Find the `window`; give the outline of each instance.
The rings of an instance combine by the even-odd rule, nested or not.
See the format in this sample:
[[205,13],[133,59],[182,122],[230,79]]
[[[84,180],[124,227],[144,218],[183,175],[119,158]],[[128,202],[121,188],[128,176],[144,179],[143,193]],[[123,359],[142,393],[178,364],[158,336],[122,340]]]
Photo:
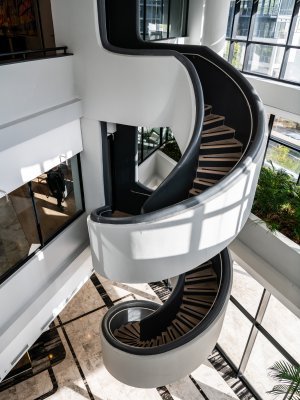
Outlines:
[[300,124],[296,122],[273,116],[271,119],[273,122],[271,129],[270,139],[268,145],[265,160],[265,165],[277,169],[282,169],[292,177],[296,181],[299,183],[300,169]]
[[173,138],[171,129],[167,127],[163,128],[156,128],[138,127],[138,162],[140,163],[144,161],[147,157],[164,144],[168,141],[172,140]]
[[188,12],[187,0],[142,0],[140,3],[140,31],[141,37],[145,40],[159,40],[185,36],[186,34],[187,10]]
[[3,196],[0,200],[0,281],[4,280],[20,266],[24,262],[39,248],[49,241],[53,236],[83,211],[83,204],[81,188],[81,179],[77,156],[67,160],[10,193],[7,197]]
[[231,3],[226,34],[227,38],[227,45],[223,56],[238,69],[251,74],[263,76],[296,84],[300,84],[300,21],[299,17],[300,3],[293,0],[259,0],[254,2],[253,0],[243,0],[239,1],[232,1]]

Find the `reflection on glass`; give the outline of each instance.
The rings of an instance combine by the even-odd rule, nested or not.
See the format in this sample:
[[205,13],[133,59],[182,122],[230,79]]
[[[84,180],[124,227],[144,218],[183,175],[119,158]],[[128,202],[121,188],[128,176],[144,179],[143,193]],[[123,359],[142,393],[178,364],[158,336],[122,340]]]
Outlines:
[[230,47],[230,41],[227,40],[225,43],[223,58],[226,60],[228,60]]
[[252,325],[250,321],[244,316],[232,302],[229,302],[225,317],[224,323],[222,329],[220,336],[218,340],[218,343],[227,354],[237,367],[238,367],[246,345],[250,332]]
[[285,44],[287,39],[295,0],[259,0],[257,12],[254,17],[254,26],[252,40],[257,41],[265,41],[269,43],[280,44]]
[[182,36],[185,32],[186,31],[187,9],[187,0],[172,0],[170,3],[170,10],[169,33],[169,37],[171,38],[178,37]]
[[286,146],[282,145],[270,140],[269,142],[267,151],[265,159],[265,165],[273,168],[276,170],[284,170],[288,174],[296,181],[297,181],[300,171],[300,152],[291,149]]
[[[262,325],[281,346],[298,362],[300,363],[300,319],[295,315],[273,296],[271,296],[262,322]],[[280,315],[280,320],[278,320],[278,315]]]
[[232,296],[255,318],[264,288],[250,275],[240,266],[234,261],[233,268],[233,277]]
[[10,193],[10,194],[7,200],[5,196],[0,199],[0,278],[19,262],[23,260],[40,246],[39,236],[37,231],[34,213],[29,186],[26,184]]
[[276,117],[273,126],[271,134],[273,138],[274,137],[280,140],[282,140],[296,146],[300,147],[300,123],[299,123],[279,117]]
[[[275,397],[265,392],[271,390],[276,383],[268,374],[268,369],[277,361],[283,360],[286,361],[279,351],[260,333],[257,334],[256,340],[247,365],[244,374],[247,379],[264,400],[270,400]],[[283,397],[278,397],[278,399],[283,399]]]
[[233,37],[239,39],[247,39],[250,21],[251,19],[251,14],[253,2],[253,0],[242,0],[240,3],[240,9],[238,13],[236,14],[234,23],[233,32]]
[[284,74],[282,78],[286,80],[295,82],[300,83],[300,50],[292,48],[288,50],[287,59],[287,63]]
[[146,0],[146,35],[145,40],[158,40],[167,38],[167,26],[168,10],[168,6],[169,0]]
[[245,66],[245,70],[251,72],[255,73],[269,76],[274,78],[278,78],[283,57],[284,53],[284,47],[278,47],[274,46],[259,44],[251,44],[248,48],[247,55],[246,57],[247,61]]
[[231,62],[233,66],[240,70],[242,69],[245,55],[246,44],[244,43],[235,42],[233,45],[233,51],[232,62]]
[[144,128],[143,137],[143,153],[144,157],[146,157],[156,149],[159,147],[160,143],[160,128]]
[[230,5],[228,19],[227,27],[226,32],[226,38],[230,38],[231,36],[231,31],[234,15],[235,5],[235,1],[230,1]]
[[82,210],[82,205],[77,157],[76,156],[71,159],[66,161],[55,167],[33,180],[31,184],[39,219],[43,241],[45,242],[67,223],[78,211]]
[[296,19],[295,28],[294,32],[292,33],[292,37],[291,44],[295,46],[299,46],[300,44],[300,6],[298,6],[298,11]]

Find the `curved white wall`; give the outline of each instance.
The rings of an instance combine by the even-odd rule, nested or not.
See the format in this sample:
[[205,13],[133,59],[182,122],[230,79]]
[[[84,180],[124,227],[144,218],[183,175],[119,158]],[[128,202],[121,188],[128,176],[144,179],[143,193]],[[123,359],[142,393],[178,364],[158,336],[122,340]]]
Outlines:
[[83,102],[84,117],[92,119],[113,122],[137,126],[170,126],[182,151],[184,150],[189,142],[195,119],[195,97],[191,81],[186,69],[175,57],[132,56],[113,54],[103,49],[100,43],[96,0],[53,0],[52,8],[56,42],[58,46],[67,45],[74,54],[74,68],[75,80],[78,93]]
[[201,363],[205,361],[217,342],[222,326],[230,291],[229,289],[227,300],[224,304],[222,309],[212,324],[201,334],[189,342],[179,347],[167,352],[159,354],[142,356],[127,353],[112,346],[104,337],[100,328],[103,359],[107,370],[118,380],[128,385],[141,388],[152,388],[162,386],[178,380],[186,376],[198,367]]
[[256,185],[264,151],[263,145],[256,159],[252,160],[244,172],[225,186],[219,183],[219,191],[212,197],[209,189],[200,196],[201,202],[193,207],[186,209],[171,217],[159,218],[149,222],[126,224],[101,224],[88,219],[88,223],[93,263],[95,270],[110,279],[125,282],[150,282],[156,280],[160,280],[183,273],[201,264],[217,254],[231,242],[239,232],[245,223],[250,213]]

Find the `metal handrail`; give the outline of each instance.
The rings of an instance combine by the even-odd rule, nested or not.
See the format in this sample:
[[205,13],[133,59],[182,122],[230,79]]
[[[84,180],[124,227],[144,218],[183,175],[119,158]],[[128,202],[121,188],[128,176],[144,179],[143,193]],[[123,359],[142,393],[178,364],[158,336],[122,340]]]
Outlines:
[[13,56],[22,55],[25,60],[26,56],[26,55],[30,54],[41,53],[46,53],[52,51],[63,51],[63,54],[67,55],[72,53],[67,53],[67,46],[60,46],[62,47],[45,48],[34,50],[28,50],[12,52],[0,53],[0,58],[3,57]]

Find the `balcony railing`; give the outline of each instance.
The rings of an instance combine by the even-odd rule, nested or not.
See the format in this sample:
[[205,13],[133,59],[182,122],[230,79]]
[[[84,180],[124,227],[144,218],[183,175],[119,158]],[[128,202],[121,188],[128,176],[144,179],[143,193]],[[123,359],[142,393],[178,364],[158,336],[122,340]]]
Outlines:
[[35,59],[39,59],[51,57],[56,57],[68,55],[72,55],[72,53],[67,52],[67,46],[60,46],[62,47],[45,48],[33,50],[27,50],[11,52],[0,53],[0,64],[4,64],[11,63],[26,61]]

